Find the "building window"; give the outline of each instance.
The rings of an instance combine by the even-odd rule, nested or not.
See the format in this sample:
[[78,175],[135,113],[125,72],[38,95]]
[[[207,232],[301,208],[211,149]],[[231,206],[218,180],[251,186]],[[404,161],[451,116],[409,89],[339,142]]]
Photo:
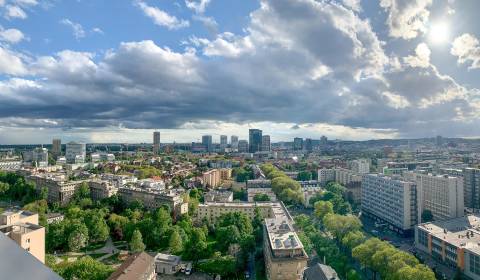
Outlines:
[[474,273],[475,274],[480,275],[480,256],[475,255],[471,254],[470,255],[470,272]]

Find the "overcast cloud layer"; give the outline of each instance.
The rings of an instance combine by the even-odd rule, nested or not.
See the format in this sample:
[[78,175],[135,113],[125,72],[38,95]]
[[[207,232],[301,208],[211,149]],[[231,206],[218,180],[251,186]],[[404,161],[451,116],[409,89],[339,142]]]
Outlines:
[[[180,44],[181,48],[169,47],[154,39],[122,42],[107,50],[85,51],[67,49],[47,55],[36,55],[17,46],[20,41],[29,40],[29,35],[12,27],[12,19],[27,20],[34,1],[27,6],[21,1],[11,1],[2,7],[7,24],[1,24],[0,33],[0,143],[22,142],[33,143],[60,136],[98,142],[124,142],[149,141],[150,129],[164,129],[170,140],[192,141],[199,137],[191,133],[227,133],[244,135],[248,127],[258,126],[273,135],[274,140],[286,140],[295,135],[310,137],[328,136],[350,139],[444,136],[479,136],[480,94],[477,85],[462,78],[461,72],[478,75],[480,66],[480,46],[477,33],[465,30],[445,43],[446,53],[457,63],[449,66],[460,70],[446,73],[434,64],[432,57],[439,47],[432,45],[427,39],[432,11],[443,17],[453,17],[455,1],[441,1],[435,8],[430,0],[383,0],[375,4],[382,17],[369,18],[362,1],[261,0],[258,8],[250,13],[242,32],[232,32],[218,28],[215,19],[205,15],[211,1],[189,1],[180,4],[191,13],[191,18],[176,16],[154,6],[154,2],[134,1],[130,5],[159,28],[164,28],[171,32],[179,32],[193,24],[205,24],[211,36],[188,35]],[[89,29],[74,21],[64,18],[57,23],[71,29],[76,40],[104,33],[101,26]]]

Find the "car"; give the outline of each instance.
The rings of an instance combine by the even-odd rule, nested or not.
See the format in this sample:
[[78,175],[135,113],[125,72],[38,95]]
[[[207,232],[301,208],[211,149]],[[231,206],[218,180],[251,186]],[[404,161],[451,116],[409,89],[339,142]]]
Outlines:
[[245,277],[246,279],[250,279],[250,275],[248,271],[245,272]]
[[185,269],[185,273],[186,275],[190,275],[192,271],[192,264],[193,263],[189,262],[186,267]]

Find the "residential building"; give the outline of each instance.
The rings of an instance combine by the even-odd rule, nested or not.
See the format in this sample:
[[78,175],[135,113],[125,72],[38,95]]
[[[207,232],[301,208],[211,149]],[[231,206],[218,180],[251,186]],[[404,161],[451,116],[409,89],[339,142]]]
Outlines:
[[86,159],[86,144],[84,143],[70,142],[66,144],[66,151],[65,158],[66,156],[67,163],[74,163],[72,164],[80,163],[84,163]]
[[310,203],[310,199],[315,196],[320,192],[323,192],[324,189],[318,185],[318,181],[304,181],[299,183],[301,184],[304,198],[304,203],[303,201],[304,206],[308,208],[313,207]]
[[246,184],[247,188],[247,189],[256,188],[271,188],[271,180],[267,179],[254,179],[252,180],[247,180]]
[[37,192],[40,192],[43,188],[47,188],[48,192],[47,202],[52,203],[58,202],[61,205],[65,205],[69,202],[75,191],[80,185],[84,181],[68,181],[64,174],[48,173],[43,174],[33,174],[25,177],[26,182],[34,182]]
[[283,204],[279,202],[280,206],[274,207],[274,215],[270,218],[265,218],[264,223],[264,234],[263,241],[265,265],[265,272],[268,280],[289,280],[302,279],[304,271],[307,265],[308,256],[305,251],[302,243],[294,230],[293,226],[294,222],[288,211]]
[[359,174],[366,174],[370,172],[370,160],[368,159],[356,159],[358,160],[349,161],[348,164],[349,169]]
[[362,213],[375,219],[387,223],[391,229],[403,235],[409,235],[417,221],[417,198],[416,183],[405,181],[399,177],[390,177],[379,174],[367,174],[363,176],[361,189],[362,193],[362,203],[361,205]]
[[293,146],[294,150],[302,150],[303,148],[303,138],[301,138],[295,137],[294,139]]
[[361,203],[361,187],[362,175],[359,174],[348,169],[340,168],[335,168],[335,181],[340,184],[346,187],[347,191],[347,196],[351,198],[355,203]]
[[474,168],[465,168],[463,172],[464,176],[464,204],[466,208],[480,209],[480,169]]
[[155,131],[154,133],[153,131],[153,152],[154,154],[158,154],[160,151],[160,133],[159,131]]
[[340,280],[340,278],[337,274],[335,270],[331,267],[327,265],[319,263],[316,264],[304,270],[303,280]]
[[0,161],[0,170],[17,170],[21,168],[22,166],[22,161],[16,160],[7,160],[3,161]]
[[205,148],[207,152],[211,152],[213,151],[213,147],[212,136],[210,135],[203,135],[202,138],[202,144]]
[[207,186],[213,188],[220,186],[221,182],[225,180],[229,180],[231,177],[232,173],[232,169],[228,168],[224,168],[220,169],[214,169],[207,171],[202,174],[202,179],[204,186]]
[[249,152],[252,153],[258,152],[261,151],[262,143],[262,130],[256,129],[249,129]]
[[434,220],[445,220],[463,216],[464,214],[464,204],[463,181],[461,178],[453,177],[446,175],[437,175],[408,172],[403,176],[416,182],[417,188],[418,217],[418,221],[422,221],[421,217],[424,210],[428,210],[432,213]]
[[232,191],[222,190],[212,190],[204,194],[204,201],[207,202],[232,202],[233,200],[233,193]]
[[181,261],[181,257],[179,256],[172,255],[160,253],[158,253],[155,257],[155,270],[157,274],[161,274],[172,275],[180,271],[181,267],[180,263]]
[[5,279],[24,279],[47,280],[62,280],[62,278],[41,262],[27,250],[23,249],[13,240],[9,238],[4,234],[0,234],[0,271],[1,275],[0,278]]
[[420,251],[430,256],[436,261],[442,264],[461,271],[465,275],[467,279],[480,280],[480,233],[478,230],[480,227],[480,216],[476,215],[469,215],[452,219],[419,224],[415,228],[415,248]]
[[271,147],[270,136],[268,135],[263,135],[262,138],[262,144],[261,151],[271,151]]
[[11,209],[13,210],[8,210],[0,214],[0,231],[18,244],[22,248],[29,252],[41,262],[45,264],[45,228],[39,225],[38,218],[38,214],[27,211]]
[[247,140],[239,140],[238,143],[238,152],[241,153],[248,153],[249,151],[249,144]]
[[195,220],[199,222],[205,219],[211,222],[215,222],[220,216],[226,213],[240,212],[246,214],[249,218],[253,219],[255,216],[255,208],[258,208],[263,219],[264,218],[269,217],[273,217],[274,213],[274,207],[279,207],[279,203],[265,202],[205,202],[204,204],[200,204],[195,217]]
[[321,186],[325,186],[327,183],[335,180],[335,171],[336,170],[332,169],[323,168],[318,170],[318,181]]
[[61,155],[61,150],[62,152],[61,145],[61,139],[53,139],[52,144],[52,148],[51,152],[52,154],[55,158]]
[[123,264],[118,267],[116,271],[111,274],[108,280],[152,280],[156,279],[155,266],[155,258],[144,252],[131,255]]
[[48,150],[42,147],[38,147],[30,151],[23,152],[23,161],[30,164],[35,167],[47,167],[48,165]]
[[47,224],[50,224],[63,221],[64,219],[64,215],[60,213],[48,213],[47,212],[46,217]]
[[255,196],[258,195],[267,195],[269,199],[269,201],[273,202],[277,202],[277,198],[275,194],[272,190],[271,187],[267,188],[262,188],[257,187],[253,188],[247,188],[247,198],[248,202],[255,202]]
[[164,205],[168,206],[176,217],[177,216],[188,213],[188,203],[184,203],[182,196],[182,192],[176,190],[160,191],[156,189],[143,188],[139,187],[127,186],[123,186],[118,189],[118,193],[127,204],[131,203],[135,201],[140,201],[146,208],[151,209],[156,209]]
[[99,201],[103,199],[111,197],[111,196],[116,194],[118,190],[118,188],[113,185],[110,181],[95,179],[97,180],[92,180],[88,182],[89,187],[90,191],[90,195],[93,201]]

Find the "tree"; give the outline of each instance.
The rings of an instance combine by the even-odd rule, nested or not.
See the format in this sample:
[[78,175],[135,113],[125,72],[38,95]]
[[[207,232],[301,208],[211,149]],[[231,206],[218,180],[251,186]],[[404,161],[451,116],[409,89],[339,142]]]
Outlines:
[[342,245],[351,250],[352,249],[361,244],[365,239],[365,235],[360,231],[351,231],[353,232],[348,232],[342,239],[341,241]]
[[434,218],[432,212],[430,210],[426,209],[422,211],[421,218],[422,222],[424,223],[433,221]]
[[300,171],[297,176],[297,180],[300,181],[307,181],[312,180],[312,173],[307,171]]
[[92,210],[85,220],[89,231],[89,236],[91,241],[94,242],[101,242],[106,241],[109,236],[109,228],[106,222],[102,213],[94,212]]
[[38,197],[42,200],[43,200],[47,201],[48,199],[48,188],[46,187],[42,187],[40,194],[40,197]]
[[78,202],[79,200],[80,202],[81,199],[90,198],[90,190],[88,185],[86,182],[82,182],[79,187],[75,190],[73,197],[74,200]]
[[323,218],[323,223],[327,231],[331,232],[339,242],[349,232],[361,230],[362,224],[359,219],[355,216],[349,215],[351,216],[346,216],[335,214],[328,214]]
[[0,198],[1,196],[5,196],[7,195],[10,188],[10,185],[8,183],[0,182]]
[[333,205],[331,202],[327,201],[317,201],[314,205],[314,209],[315,209],[314,213],[317,218],[321,220],[328,214],[333,214]]
[[67,280],[71,280],[75,279],[82,280],[102,280],[107,279],[110,275],[115,269],[98,261],[95,260],[89,256],[85,256],[74,262],[70,263],[67,262],[56,265],[53,266],[54,271],[58,273],[61,277]]
[[135,253],[137,252],[141,252],[145,250],[145,245],[143,242],[142,235],[140,231],[139,230],[135,230],[133,233],[132,238],[129,244],[130,250]]
[[207,248],[206,238],[205,233],[201,228],[193,228],[191,236],[189,241],[186,247],[185,248],[184,256],[188,259],[193,260],[196,262],[203,256],[205,255],[205,251]]
[[63,249],[67,241],[65,233],[65,222],[55,222],[53,223],[48,225],[46,231],[46,247],[48,252],[51,252],[58,249]]
[[219,249],[222,252],[226,252],[231,244],[238,243],[240,239],[241,236],[237,226],[233,225],[227,225],[229,226],[222,227],[218,227],[216,231],[216,238]]
[[183,243],[180,235],[178,230],[174,229],[171,234],[170,237],[169,242],[169,246],[170,252],[172,252],[174,254],[180,254],[183,250]]
[[129,219],[126,217],[120,215],[114,214],[110,214],[107,223],[110,228],[110,231],[114,239],[119,240],[123,240],[127,224],[129,223]]
[[71,227],[70,232],[68,236],[68,240],[67,240],[70,251],[77,251],[80,249],[85,247],[88,240],[88,230],[85,224],[77,221]]
[[258,193],[257,195],[256,193],[253,199],[254,201],[261,202],[270,201],[270,199],[268,195],[264,193]]
[[391,245],[384,242],[377,238],[371,238],[366,241],[352,250],[352,256],[359,261],[362,266],[371,268],[375,273],[373,258],[374,254],[379,251]]
[[205,262],[198,264],[199,270],[200,270],[206,273],[215,275],[219,275],[225,277],[232,276],[236,271],[236,259],[232,256],[220,256],[218,253],[214,258],[210,259]]

